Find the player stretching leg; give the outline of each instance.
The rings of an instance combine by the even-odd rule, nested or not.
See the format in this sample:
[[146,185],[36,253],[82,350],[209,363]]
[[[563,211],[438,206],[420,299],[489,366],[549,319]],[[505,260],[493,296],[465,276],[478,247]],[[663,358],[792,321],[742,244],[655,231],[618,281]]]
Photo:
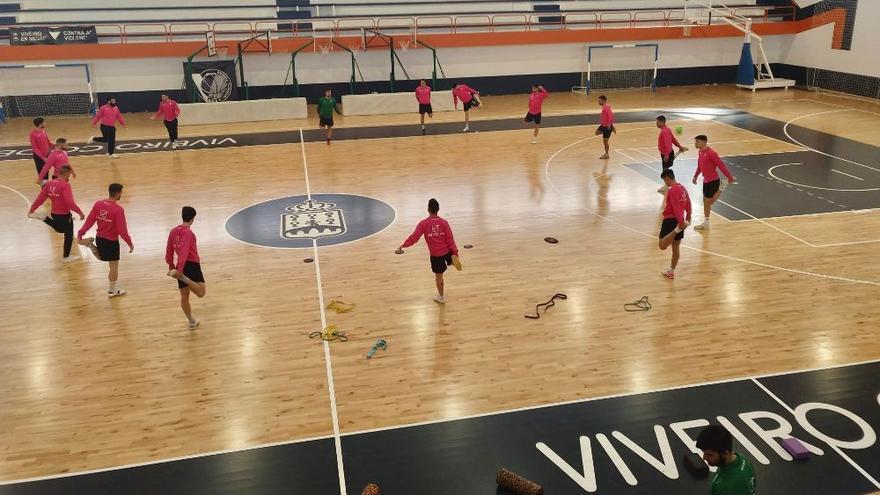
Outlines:
[[667,187],[665,202],[666,206],[663,212],[663,220],[659,236],[659,247],[662,251],[672,246],[672,256],[670,268],[661,273],[668,279],[675,279],[674,272],[677,266],[680,255],[680,243],[684,236],[684,231],[690,222],[692,214],[691,202],[687,190],[675,180],[674,172],[670,169],[666,169],[661,172],[661,177]]

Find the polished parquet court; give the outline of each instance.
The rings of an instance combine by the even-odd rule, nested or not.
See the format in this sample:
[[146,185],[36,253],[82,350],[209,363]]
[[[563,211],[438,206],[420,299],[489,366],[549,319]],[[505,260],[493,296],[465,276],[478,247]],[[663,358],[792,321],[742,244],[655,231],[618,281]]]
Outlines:
[[[24,215],[37,190],[31,160],[0,160],[0,284],[3,304],[0,348],[0,483],[334,435],[327,371],[332,371],[339,431],[343,434],[577,400],[880,359],[880,312],[872,302],[880,293],[880,266],[875,261],[879,240],[880,209],[848,207],[833,212],[729,221],[716,217],[708,234],[688,230],[675,282],[660,276],[670,256],[655,246],[661,200],[656,181],[636,169],[658,167],[654,121],[619,123],[610,161],[598,160],[602,148],[589,125],[547,127],[532,146],[530,130],[492,131],[491,121],[523,117],[526,96],[486,97],[486,107],[473,113],[475,133],[383,138],[300,143],[298,130],[316,128],[315,120],[182,128],[182,136],[289,130],[288,144],[124,154],[114,162],[102,156],[73,157],[79,177],[71,184],[83,210],[105,195],[107,183],[120,181],[135,252],[122,258],[119,284],[130,292],[125,298],[106,299],[106,267],[89,255],[71,266],[60,263],[60,236]],[[670,127],[683,126],[682,143],[693,149],[692,136],[705,133],[725,160],[810,152],[844,158],[846,176],[812,180],[861,180],[859,201],[872,201],[880,163],[846,157],[853,148],[880,147],[880,107],[876,103],[801,91],[751,93],[720,86],[608,93],[615,112],[645,111],[670,114]],[[357,242],[317,248],[318,263],[303,263],[313,249],[268,249],[241,243],[225,232],[227,218],[250,204],[309,193],[355,194],[380,199],[393,207],[397,217],[387,229]],[[199,210],[194,227],[208,285],[208,297],[192,302],[202,327],[189,332],[163,259],[166,237],[184,204]],[[399,257],[392,253],[422,217],[428,197],[437,197],[461,247],[465,270],[447,273],[448,305],[438,307],[423,243]],[[715,113],[719,108],[741,111],[842,140],[809,142],[789,131],[800,144],[725,123]],[[330,343],[329,352],[308,334],[322,327],[322,304],[334,299],[356,303],[353,313],[326,313],[326,320],[348,333],[350,341]],[[544,116],[598,113],[593,97],[559,93],[545,103]],[[81,143],[90,134],[86,119],[50,119],[48,134]],[[417,123],[417,115],[336,118],[339,129]],[[162,137],[164,129],[145,115],[131,115],[120,140]],[[0,145],[26,145],[29,122],[22,119],[0,127]],[[558,291],[569,296],[538,321],[522,315]],[[627,314],[622,305],[648,295],[652,311]],[[675,165],[682,182],[690,183],[692,150]],[[380,336],[389,348],[369,361],[363,356]],[[743,209],[775,197],[745,197],[733,205]],[[695,218],[703,217],[696,186],[692,190]],[[433,123],[458,121],[461,115],[436,114]],[[732,198],[748,185],[743,182],[728,189]],[[828,189],[856,189],[830,181]],[[543,242],[548,235],[560,239],[558,246]]]

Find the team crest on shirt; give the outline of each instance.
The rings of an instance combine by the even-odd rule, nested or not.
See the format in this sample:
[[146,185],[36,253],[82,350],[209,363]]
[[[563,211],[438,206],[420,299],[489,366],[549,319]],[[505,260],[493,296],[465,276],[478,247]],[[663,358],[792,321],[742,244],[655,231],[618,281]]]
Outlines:
[[309,198],[302,202],[287,207],[281,217],[281,236],[286,239],[315,239],[343,235],[346,231],[345,221],[342,210],[336,207],[335,203],[319,201]]

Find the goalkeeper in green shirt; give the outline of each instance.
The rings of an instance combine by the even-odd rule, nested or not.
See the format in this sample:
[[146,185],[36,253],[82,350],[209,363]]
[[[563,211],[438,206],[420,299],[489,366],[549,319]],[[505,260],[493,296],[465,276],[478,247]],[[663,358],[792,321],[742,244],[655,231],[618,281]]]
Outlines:
[[326,129],[326,137],[327,145],[331,144],[334,123],[333,118],[333,112],[340,113],[337,107],[337,101],[332,96],[332,90],[328,88],[324,92],[324,96],[319,100],[317,105],[320,124],[320,128]]
[[731,433],[722,426],[718,424],[707,426],[698,436],[696,444],[697,448],[703,451],[703,458],[708,465],[718,469],[711,483],[710,495],[756,495],[756,482],[752,466],[748,459],[733,451],[733,441]]

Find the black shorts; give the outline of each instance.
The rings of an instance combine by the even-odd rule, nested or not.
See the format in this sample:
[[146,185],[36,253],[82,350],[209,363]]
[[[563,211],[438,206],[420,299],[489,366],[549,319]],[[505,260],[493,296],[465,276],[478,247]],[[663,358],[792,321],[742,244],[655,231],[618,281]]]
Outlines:
[[331,128],[335,125],[334,124],[333,116],[328,117],[320,116],[320,127],[326,127]]
[[661,155],[662,168],[665,170],[672,167],[674,163],[675,157],[675,152],[671,150],[667,156]]
[[535,114],[529,113],[528,112],[524,120],[526,122],[534,122],[534,123],[539,125],[541,122],[542,114],[540,113]]
[[114,241],[108,240],[100,237],[96,237],[95,242],[97,248],[99,252],[99,256],[100,260],[105,262],[116,261],[120,260],[120,244],[118,240]]
[[481,104],[479,102],[476,98],[472,98],[471,100],[467,102],[463,102],[463,110],[466,112],[473,108],[477,107]]
[[[678,224],[678,220],[675,218],[665,218],[662,223],[661,228],[659,235],[661,239],[665,237],[670,233],[674,231]],[[684,236],[684,232],[683,230],[677,234],[674,239],[677,240],[682,240]]]
[[[184,267],[183,274],[188,278],[194,282],[201,283],[205,282],[199,263],[187,261]],[[179,289],[187,288],[187,284],[182,281],[183,280],[177,279]]]
[[35,165],[37,173],[38,174],[40,173],[45,163],[45,161],[35,153],[33,153],[33,158]]
[[613,130],[613,126],[611,127],[599,126],[596,131],[601,132],[601,133],[604,139],[608,139],[611,137]]
[[712,198],[719,191],[720,185],[720,178],[710,182],[704,182],[703,187],[703,194],[705,198]]
[[440,274],[444,273],[447,269],[447,267],[453,264],[452,259],[452,253],[450,252],[443,256],[436,257],[434,256],[430,256],[430,260],[431,264],[432,272],[436,274]]
[[426,104],[421,104],[420,102],[419,107],[419,114],[431,114],[433,113],[432,106],[430,103]]

